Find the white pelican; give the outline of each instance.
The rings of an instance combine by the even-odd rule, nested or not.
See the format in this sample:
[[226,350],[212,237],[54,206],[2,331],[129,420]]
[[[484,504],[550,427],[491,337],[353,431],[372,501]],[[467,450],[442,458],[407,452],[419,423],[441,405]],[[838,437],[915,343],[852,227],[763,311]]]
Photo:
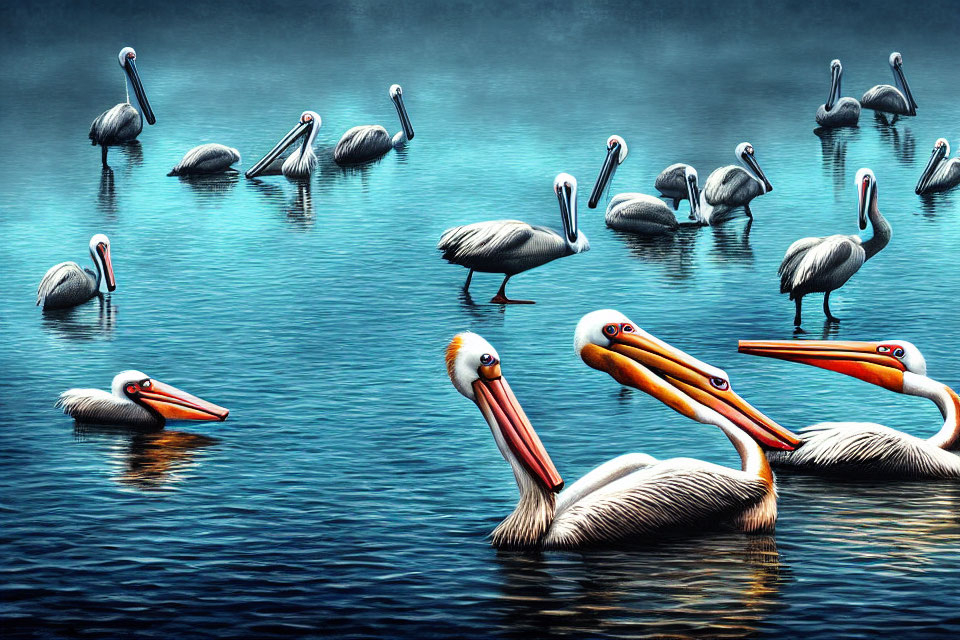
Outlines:
[[241,161],[241,155],[237,149],[214,143],[198,145],[186,153],[181,160],[167,175],[172,176],[207,175],[225,173],[238,173],[237,169],[232,169],[232,165]]
[[[613,229],[643,235],[669,235],[679,230],[680,224],[668,206],[656,197],[640,193],[627,192],[615,195],[606,207],[605,219],[607,226]],[[600,200],[617,168],[627,156],[626,142],[619,136],[614,135],[607,140],[607,155],[591,194],[588,206],[594,209]],[[690,203],[690,219],[700,222],[700,203],[696,172],[692,167],[686,166],[684,179]]]
[[673,209],[677,211],[681,200],[688,199],[687,176],[687,170],[692,169],[696,175],[695,169],[689,165],[684,163],[676,163],[669,166],[658,175],[655,181],[655,189],[660,193],[663,198],[672,199]]
[[830,62],[831,78],[830,93],[826,102],[817,109],[816,116],[816,121],[820,126],[829,128],[857,126],[861,109],[860,102],[850,97],[841,97],[842,66],[838,58]]
[[73,388],[61,393],[55,405],[82,424],[112,425],[139,428],[163,428],[166,419],[204,421],[224,421],[230,413],[227,409],[193,396],[174,387],[153,379],[140,371],[128,370],[117,374],[112,380],[112,393],[96,389]]
[[118,54],[119,63],[126,76],[127,98],[126,102],[118,104],[100,115],[92,122],[89,134],[91,145],[101,145],[102,165],[107,168],[107,158],[108,146],[122,144],[136,139],[142,130],[143,125],[140,113],[129,102],[129,88],[132,84],[133,91],[148,124],[153,125],[157,121],[148,101],[135,64],[136,53],[132,47],[124,47]]
[[88,269],[83,269],[75,262],[70,261],[57,264],[50,268],[43,277],[38,287],[36,304],[46,310],[69,308],[85,302],[99,295],[101,282],[105,276],[107,291],[112,292],[117,288],[111,260],[110,241],[105,234],[95,234],[89,241],[89,252],[96,268],[96,273]]
[[915,188],[915,192],[919,195],[945,191],[955,188],[960,182],[960,157],[948,158],[950,154],[950,147],[948,141],[940,137],[936,142],[930,159]]
[[469,290],[473,272],[504,273],[505,277],[492,303],[505,304],[532,304],[532,301],[507,299],[504,287],[512,276],[565,256],[582,253],[589,250],[589,243],[585,235],[579,231],[577,220],[577,180],[569,174],[561,173],[555,177],[554,190],[560,205],[562,232],[558,233],[551,229],[514,220],[499,220],[475,223],[451,228],[444,232],[437,246],[447,261],[466,267],[470,270],[464,286],[465,291]]
[[[758,445],[736,427],[734,423],[703,406],[704,415],[720,424],[743,452],[745,472],[688,459],[658,461],[646,454],[627,454],[605,462],[558,495],[564,483],[501,371],[499,355],[487,341],[473,333],[461,333],[454,337],[446,351],[447,371],[456,389],[477,405],[489,425],[499,450],[512,468],[521,495],[515,510],[491,533],[492,545],[499,548],[546,549],[574,548],[623,542],[678,529],[693,529],[727,522],[744,531],[770,530],[776,518],[776,497],[769,465]],[[735,408],[726,411],[737,419],[758,426]],[[584,343],[588,359],[602,347]],[[643,376],[640,365],[620,365]],[[671,393],[663,383],[663,397]]]
[[[305,111],[301,114],[298,124],[291,129],[270,151],[245,173],[246,178],[254,178],[261,175],[275,175],[280,173],[289,178],[299,179],[308,178],[314,170],[317,164],[317,157],[313,148],[313,144],[321,124],[321,117],[315,111]],[[299,149],[290,154],[282,163],[278,161],[282,152],[302,137],[303,141]]]
[[873,110],[880,113],[889,113],[896,116],[903,115],[915,116],[917,107],[902,70],[902,55],[898,52],[892,52],[889,57],[889,64],[891,68],[896,86],[886,85],[877,85],[866,91],[861,98],[860,103],[863,108]]
[[896,340],[873,342],[802,340],[769,341],[739,341],[739,352],[802,363],[842,373],[898,393],[931,399],[944,417],[943,425],[936,434],[925,440],[882,425],[870,423],[820,423],[801,430],[802,445],[794,452],[770,452],[768,456],[775,465],[804,470],[857,475],[960,479],[960,458],[949,450],[960,448],[960,397],[949,387],[926,376],[926,362],[919,350],[909,342]]
[[756,197],[772,191],[773,187],[761,169],[755,157],[754,147],[748,142],[742,142],[736,148],[735,153],[738,160],[744,166],[728,165],[714,170],[707,178],[701,196],[701,216],[705,224],[714,225],[727,221],[735,217],[735,210],[742,207],[748,218],[753,218],[749,203]]
[[860,267],[888,244],[892,234],[892,228],[878,209],[877,182],[871,169],[862,168],[857,173],[859,225],[861,230],[866,229],[868,217],[874,234],[866,242],[857,235],[835,235],[824,237],[808,237],[795,241],[787,250],[778,271],[781,278],[780,293],[789,293],[790,299],[795,301],[796,312],[794,322],[799,327],[801,323],[802,298],[809,293],[824,292],[823,310],[829,322],[838,322],[829,309],[829,293],[842,286]]
[[391,138],[386,129],[379,125],[363,125],[354,127],[345,132],[335,147],[333,156],[336,163],[341,166],[358,164],[368,162],[379,158],[392,149],[400,149],[410,140],[414,139],[414,132],[403,101],[403,92],[400,85],[394,83],[389,90],[389,95],[395,106],[401,123],[401,130]]

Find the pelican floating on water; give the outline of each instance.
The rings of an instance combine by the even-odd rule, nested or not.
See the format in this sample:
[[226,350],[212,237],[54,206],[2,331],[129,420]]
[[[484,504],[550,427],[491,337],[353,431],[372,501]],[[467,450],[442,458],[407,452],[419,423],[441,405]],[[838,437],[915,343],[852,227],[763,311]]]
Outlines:
[[230,413],[227,409],[193,396],[174,387],[153,379],[140,371],[128,370],[117,374],[112,380],[112,393],[96,389],[73,388],[61,393],[55,405],[80,423],[123,426],[138,428],[163,428],[166,419],[204,421],[224,421]]
[[801,321],[802,298],[809,293],[824,292],[823,310],[829,321],[838,322],[829,310],[829,296],[832,291],[841,287],[863,264],[886,246],[892,234],[891,227],[879,210],[876,178],[870,169],[862,168],[857,174],[859,225],[861,230],[866,229],[868,218],[873,232],[872,237],[864,242],[858,235],[835,235],[824,237],[810,237],[797,240],[787,250],[778,271],[781,280],[780,293],[789,293],[790,299],[795,301],[796,311],[794,322],[799,328]]
[[891,68],[896,86],[886,85],[877,85],[866,91],[861,98],[860,103],[863,108],[873,110],[880,113],[889,113],[897,116],[904,115],[915,116],[917,107],[902,69],[902,55],[898,52],[892,52],[889,57],[889,64]]
[[167,175],[174,176],[207,175],[225,173],[239,173],[232,165],[241,161],[241,155],[237,149],[214,143],[198,145],[186,153],[181,160]]
[[38,287],[36,304],[46,310],[69,308],[83,303],[99,295],[101,282],[105,275],[107,289],[111,292],[117,288],[111,260],[110,241],[105,234],[95,234],[89,241],[89,252],[96,268],[96,273],[88,269],[83,269],[75,262],[70,261],[57,264],[50,268],[43,277]]
[[802,363],[845,374],[898,393],[931,399],[944,417],[944,423],[935,435],[925,440],[882,425],[870,423],[820,423],[801,430],[802,445],[794,452],[781,451],[769,452],[767,457],[777,466],[817,472],[920,478],[960,478],[960,457],[949,451],[960,447],[960,397],[949,387],[926,376],[926,362],[919,350],[909,342],[895,340],[875,342],[797,340],[774,341],[750,341],[740,340],[739,352]]
[[89,137],[93,146],[101,145],[102,165],[107,168],[107,158],[108,146],[122,144],[136,139],[142,130],[143,125],[140,113],[129,102],[129,88],[132,84],[133,91],[148,124],[153,125],[157,121],[148,101],[135,63],[136,53],[132,47],[124,47],[118,54],[119,63],[125,74],[127,87],[127,101],[115,106],[97,117],[90,126]]
[[948,158],[950,154],[950,147],[948,141],[944,138],[939,138],[936,142],[930,159],[916,186],[915,192],[920,195],[945,191],[955,188],[960,182],[960,157]]
[[475,223],[451,228],[444,232],[437,246],[446,261],[466,267],[470,270],[463,289],[468,292],[474,271],[493,273],[504,273],[505,277],[492,303],[505,304],[532,304],[533,301],[507,299],[504,288],[512,276],[565,256],[581,253],[589,250],[589,243],[585,235],[579,231],[577,220],[577,180],[572,176],[562,172],[554,180],[554,190],[560,205],[562,232],[558,233],[552,229],[515,220],[499,220]]
[[838,58],[830,62],[831,78],[830,93],[826,102],[817,109],[816,116],[816,121],[820,126],[830,128],[857,126],[861,109],[860,102],[850,97],[841,97],[842,66]]
[[[281,173],[288,178],[300,179],[307,178],[311,175],[317,164],[317,157],[313,148],[313,144],[321,124],[321,117],[315,111],[303,111],[297,124],[270,151],[245,173],[246,178],[253,178],[263,175],[276,175]],[[280,160],[281,153],[302,137],[303,141],[299,149],[288,156],[284,160]]]
[[341,166],[358,164],[368,162],[379,158],[392,149],[400,149],[410,140],[414,139],[414,132],[403,101],[403,92],[400,85],[394,83],[389,90],[389,95],[395,106],[399,117],[402,129],[391,138],[386,129],[379,125],[363,125],[354,127],[345,132],[335,147],[333,156],[336,163]]

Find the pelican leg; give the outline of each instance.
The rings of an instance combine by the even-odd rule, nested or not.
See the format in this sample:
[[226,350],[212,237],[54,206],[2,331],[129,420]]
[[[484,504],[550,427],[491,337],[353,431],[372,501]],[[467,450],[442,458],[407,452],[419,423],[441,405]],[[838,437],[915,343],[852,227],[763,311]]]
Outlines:
[[466,280],[464,284],[463,289],[465,291],[469,291],[469,289],[474,271],[473,269],[470,269]]
[[832,315],[832,314],[829,308],[829,297],[830,293],[829,291],[825,293],[823,305],[823,309],[829,323],[830,322],[840,322],[840,319]]
[[674,198],[673,201],[673,205],[674,211],[678,210],[681,200],[678,198]]
[[107,162],[107,157],[108,149],[107,145],[101,145],[101,154],[102,166],[107,169],[109,166]]
[[491,303],[500,304],[534,304],[534,301],[524,300],[512,300],[507,298],[505,292],[505,287],[508,281],[513,276],[510,274],[505,277],[495,297],[491,299]]
[[753,220],[753,216],[749,203],[748,203],[744,205],[744,209],[746,213],[746,214],[751,221]]
[[794,323],[796,327],[800,327],[802,320],[801,322],[802,297],[798,296],[795,300],[795,314]]

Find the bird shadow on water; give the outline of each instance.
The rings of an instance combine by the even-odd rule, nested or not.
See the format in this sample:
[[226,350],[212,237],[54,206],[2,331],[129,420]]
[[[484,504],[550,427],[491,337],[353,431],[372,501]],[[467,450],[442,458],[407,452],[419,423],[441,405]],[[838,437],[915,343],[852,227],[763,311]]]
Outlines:
[[641,236],[627,232],[617,231],[612,232],[622,240],[632,257],[640,261],[663,269],[665,276],[672,280],[681,281],[692,277],[696,268],[694,245],[702,227],[694,225],[684,225],[674,235],[660,236]]
[[257,179],[247,181],[253,189],[268,200],[277,209],[277,213],[286,221],[299,230],[306,230],[311,228],[316,220],[311,181],[309,179],[288,181],[295,186],[295,193],[293,197],[289,197],[286,189],[282,185]]
[[902,131],[896,126],[898,119],[895,115],[889,122],[883,114],[875,113],[875,124],[880,134],[881,139],[888,142],[892,147],[896,159],[904,164],[912,164],[914,160],[916,143],[914,135],[910,128],[904,127]]
[[203,199],[220,197],[235,188],[239,181],[239,174],[235,173],[222,173],[224,174],[178,176],[179,182],[187,186]]
[[95,305],[92,301],[67,309],[45,310],[42,315],[42,325],[43,329],[56,336],[70,340],[111,339],[116,326],[117,318],[117,307],[111,303],[109,294],[100,294]]
[[921,215],[929,220],[937,219],[937,209],[949,205],[955,192],[943,192],[921,195],[919,196],[921,203],[920,207]]
[[750,233],[753,221],[749,219],[741,229],[739,224],[729,224],[720,225],[711,228],[713,233],[714,243],[711,251],[712,261],[720,265],[745,266],[752,266],[754,262],[754,254],[750,244]]
[[117,209],[114,173],[110,167],[102,167],[98,191],[98,208],[112,220],[116,219]]
[[814,134],[819,138],[821,145],[822,164],[824,171],[832,180],[835,195],[840,195],[846,183],[846,159],[848,143],[857,140],[860,134],[859,128],[821,128],[814,129]]

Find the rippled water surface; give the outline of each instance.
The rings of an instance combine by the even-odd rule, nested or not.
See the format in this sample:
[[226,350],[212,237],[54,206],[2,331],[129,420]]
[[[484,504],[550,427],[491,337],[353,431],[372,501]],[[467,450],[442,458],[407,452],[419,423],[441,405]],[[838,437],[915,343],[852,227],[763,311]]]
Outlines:
[[[736,466],[736,454],[720,431],[694,423],[582,364],[572,351],[573,328],[583,312],[615,306],[654,334],[729,372],[738,392],[781,423],[794,428],[825,419],[878,421],[925,437],[942,423],[935,406],[818,369],[736,354],[736,339],[791,337],[793,305],[778,293],[777,267],[786,247],[798,236],[856,232],[855,171],[867,165],[877,174],[880,207],[894,227],[893,242],[832,298],[840,326],[825,328],[817,296],[807,304],[805,328],[836,339],[910,339],[924,352],[933,378],[959,388],[960,191],[922,200],[912,190],[938,136],[960,147],[956,5],[858,3],[844,10],[823,3],[776,10],[748,1],[732,7],[679,3],[512,7],[476,5],[111,3],[85,7],[65,3],[3,7],[0,88],[0,330],[0,621],[7,631],[46,636],[277,636],[292,635],[533,637],[943,635],[960,632],[960,485],[845,483],[781,475],[779,528],[769,537],[717,534],[626,549],[534,555],[495,552],[484,537],[513,507],[517,487],[479,412],[450,386],[442,352],[453,332],[474,329],[497,346],[512,386],[567,482],[623,451],[694,457]],[[465,270],[441,261],[434,247],[441,231],[455,224],[506,217],[559,226],[552,177],[564,170],[580,179],[583,206],[611,133],[623,134],[631,149],[612,189],[650,192],[659,169],[682,159],[706,174],[733,159],[735,144],[748,139],[776,190],[754,202],[755,224],[747,236],[742,221],[645,243],[607,230],[600,210],[579,212],[591,250],[514,278],[510,292],[538,304],[505,308],[488,304],[500,277],[478,274],[469,297],[460,292]],[[399,129],[386,88],[400,82],[417,136],[407,149],[364,169],[343,172],[324,163],[306,186],[276,178],[187,181],[164,176],[187,149],[212,140],[240,148],[246,169],[310,108],[323,116],[317,145],[329,148],[350,125],[378,122]],[[114,373],[134,367],[232,410],[226,423],[173,423],[159,434],[76,428],[52,406],[59,392],[73,386],[107,388]],[[860,128],[824,138],[814,135],[814,111],[828,94],[830,58],[844,61],[844,96],[891,80],[886,56],[900,49],[920,115],[883,127],[865,111]],[[49,265],[65,260],[87,261],[87,239],[97,231],[111,237],[118,291],[66,314],[44,315],[33,305],[36,286]],[[158,122],[141,133],[139,146],[111,150],[112,173],[104,173],[86,135],[91,119],[125,97],[116,52],[131,43]]]

